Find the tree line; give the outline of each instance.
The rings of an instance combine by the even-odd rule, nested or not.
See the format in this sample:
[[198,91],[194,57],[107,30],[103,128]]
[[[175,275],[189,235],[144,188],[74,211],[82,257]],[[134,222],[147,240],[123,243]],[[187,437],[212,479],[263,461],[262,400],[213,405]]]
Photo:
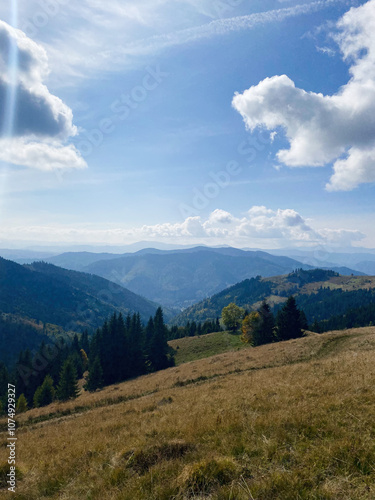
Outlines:
[[218,317],[215,321],[205,321],[204,323],[192,321],[193,322],[187,321],[186,326],[180,326],[174,325],[169,329],[168,338],[170,340],[178,339],[185,337],[190,337],[204,335],[211,333],[223,331]]
[[15,369],[10,372],[4,363],[0,363],[0,413],[5,410],[8,383],[15,384],[18,394],[17,411],[22,412],[29,408],[48,405],[55,399],[62,401],[77,397],[79,392],[78,381],[87,372],[84,388],[90,391],[148,373],[160,370],[174,365],[173,351],[167,343],[168,330],[165,324],[162,309],[158,308],[154,317],[150,317],[146,327],[142,324],[139,314],[128,315],[125,319],[121,314],[114,313],[94,334],[90,340],[87,330],[80,335],[74,335],[71,342],[60,338],[57,344],[42,344],[34,356],[29,350],[21,351]]
[[333,316],[327,320],[317,321],[316,319],[310,327],[310,330],[317,333],[323,333],[328,331],[349,329],[375,325],[375,303],[360,306],[348,308],[345,313]]
[[268,303],[264,300],[257,310],[249,312],[233,303],[232,303],[222,309],[222,320],[227,329],[233,333],[241,329],[243,342],[256,346],[274,342],[292,339],[302,337],[304,332],[308,327],[306,317],[303,311],[298,308],[294,297],[290,296],[287,300],[284,306],[280,309],[275,317]]

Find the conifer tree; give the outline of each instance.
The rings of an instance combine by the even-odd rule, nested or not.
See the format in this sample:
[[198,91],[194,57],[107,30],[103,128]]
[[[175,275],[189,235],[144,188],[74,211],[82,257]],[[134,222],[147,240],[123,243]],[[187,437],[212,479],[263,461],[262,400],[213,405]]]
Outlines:
[[82,356],[80,352],[75,350],[75,347],[73,347],[73,353],[69,355],[69,359],[73,362],[77,375],[78,379],[82,378],[84,371],[84,366]]
[[17,401],[16,408],[16,412],[17,414],[22,413],[28,410],[28,407],[26,398],[24,394],[22,393],[19,397]]
[[64,364],[61,371],[59,382],[57,390],[57,396],[59,400],[64,401],[72,398],[76,398],[79,392],[78,388],[76,371],[72,360],[67,359]]
[[35,377],[36,373],[32,366],[32,356],[30,350],[26,349],[25,351],[21,351],[19,355],[18,361],[16,365],[16,379],[15,384],[19,394],[23,393],[30,404],[33,400],[33,395],[36,389],[35,382]]
[[261,345],[273,342],[275,338],[274,336],[275,324],[275,320],[270,308],[270,307],[266,301],[263,301],[258,311],[260,318],[259,324],[257,328],[254,333],[254,345]]
[[88,376],[87,381],[85,385],[85,389],[93,393],[96,389],[103,387],[103,371],[101,366],[99,357],[97,355],[93,362],[94,363],[90,363]]
[[201,336],[202,334],[202,327],[201,323],[198,323],[196,334],[197,336]]
[[313,325],[311,326],[311,330],[316,333],[322,333],[322,329],[318,321],[316,320],[318,319],[315,319]]
[[83,349],[88,356],[89,354],[89,345],[88,332],[86,328],[82,334],[80,341],[80,345],[81,349]]
[[34,395],[34,407],[40,407],[48,405],[52,403],[55,397],[55,390],[53,384],[53,380],[51,376],[47,375],[44,380],[42,385],[38,387]]
[[303,310],[300,310],[300,325],[302,330],[307,330],[308,328],[308,323],[306,315]]
[[141,375],[146,372],[145,368],[144,339],[143,330],[139,314],[134,314],[132,318],[131,327],[129,335],[129,348],[130,358],[131,376],[134,377]]
[[79,342],[78,335],[75,333],[73,337],[72,346],[71,346],[73,351],[76,351],[78,353],[80,351],[80,347]]
[[168,357],[169,349],[166,338],[166,328],[164,322],[163,313],[160,306],[157,310],[153,321],[154,329],[149,348],[149,360],[152,371],[156,371],[164,369],[173,364],[173,361]]
[[130,333],[128,318],[124,321],[122,314],[120,313],[118,317],[117,324],[118,333],[117,340],[117,344],[118,344],[116,348],[115,359],[118,366],[117,376],[119,380],[126,380],[132,376],[131,371],[131,353],[129,345],[131,332]]
[[[150,317],[145,330],[145,346],[146,362],[148,366],[150,362],[151,349],[151,345],[152,339],[154,335],[154,324],[153,317]],[[150,368],[150,366],[147,367]]]
[[287,340],[300,337],[303,335],[302,330],[301,312],[297,307],[296,301],[294,297],[290,296],[287,301],[283,308],[278,312],[276,320],[277,326],[277,336],[278,340]]

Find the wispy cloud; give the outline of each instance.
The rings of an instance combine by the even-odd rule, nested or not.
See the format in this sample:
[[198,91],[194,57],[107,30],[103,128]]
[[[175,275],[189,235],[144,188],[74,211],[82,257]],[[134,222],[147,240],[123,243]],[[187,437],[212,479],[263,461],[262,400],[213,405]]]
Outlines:
[[141,40],[127,46],[122,49],[122,54],[140,54],[157,51],[167,47],[185,44],[195,42],[207,38],[225,35],[236,31],[252,29],[258,26],[274,22],[280,22],[289,18],[312,13],[330,6],[336,3],[342,2],[345,0],[320,0],[308,4],[304,4],[291,7],[272,10],[264,12],[247,15],[215,20],[203,25],[153,37]]
[[346,0],[319,0],[257,13],[233,16],[235,9],[229,9],[224,18],[215,18],[215,12],[212,8],[213,3],[206,0],[177,0],[172,4],[164,0],[143,0],[139,2],[122,2],[116,1],[105,3],[94,0],[86,0],[81,2],[69,2],[66,8],[66,16],[62,15],[55,19],[51,19],[48,27],[54,31],[53,41],[48,39],[42,41],[49,54],[54,74],[62,74],[77,77],[92,76],[97,69],[113,71],[139,63],[139,57],[152,55],[168,48],[195,43],[205,39],[227,35],[236,31],[249,30],[259,26],[313,13],[341,3],[346,3]]

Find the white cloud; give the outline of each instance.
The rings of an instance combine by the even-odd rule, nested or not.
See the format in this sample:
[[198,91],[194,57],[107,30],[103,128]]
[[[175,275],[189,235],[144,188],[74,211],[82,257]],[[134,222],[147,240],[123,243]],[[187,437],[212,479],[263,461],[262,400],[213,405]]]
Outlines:
[[327,96],[297,88],[292,80],[285,75],[268,78],[233,98],[233,106],[242,115],[247,127],[252,131],[257,127],[265,127],[269,130],[283,129],[290,144],[289,149],[280,150],[277,155],[280,162],[290,167],[307,166],[323,166],[334,162],[334,172],[326,189],[333,191],[353,189],[362,183],[375,182],[375,0],[371,0],[360,7],[350,9],[338,23],[339,33],[336,38],[345,60],[351,64],[350,68],[351,78],[335,95]]
[[9,163],[45,170],[52,170],[56,168],[83,168],[87,165],[73,145],[64,145],[68,139],[77,134],[77,129],[73,124],[73,114],[70,108],[66,105],[56,96],[50,93],[44,82],[49,73],[47,55],[43,48],[31,40],[21,31],[13,28],[4,22],[0,20],[0,107],[3,111],[0,123],[0,160]]
[[292,209],[284,209],[272,210],[262,206],[254,206],[242,217],[237,217],[226,211],[217,208],[206,218],[198,216],[190,217],[180,223],[168,223],[149,225],[131,229],[118,228],[106,229],[74,227],[44,227],[36,226],[20,227],[14,226],[0,228],[0,239],[17,240],[30,240],[64,242],[101,243],[116,244],[122,244],[147,239],[192,244],[229,244],[245,247],[254,246],[266,248],[300,245],[310,246],[315,245],[349,246],[353,242],[361,240],[366,236],[359,231],[344,229],[330,229],[326,228],[316,229],[297,212]]
[[50,144],[42,142],[29,142],[22,139],[7,139],[0,141],[0,161],[37,169],[43,171],[51,171],[71,169],[79,169],[87,167],[86,163],[80,155],[76,148],[72,145],[64,146],[58,143],[54,143]]

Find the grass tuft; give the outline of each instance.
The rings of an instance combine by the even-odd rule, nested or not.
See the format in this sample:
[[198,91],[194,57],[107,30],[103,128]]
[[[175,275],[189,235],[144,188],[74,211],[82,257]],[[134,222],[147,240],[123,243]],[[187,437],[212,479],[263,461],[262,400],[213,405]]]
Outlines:
[[195,445],[181,441],[176,441],[172,442],[169,442],[143,449],[137,452],[127,452],[124,456],[127,461],[127,467],[131,468],[141,475],[145,474],[150,468],[156,464],[166,460],[178,460],[195,449]]
[[205,460],[191,465],[186,466],[179,478],[180,484],[187,494],[189,496],[194,496],[198,494],[207,494],[220,487],[232,482],[237,477],[238,473],[237,467],[233,461],[229,459],[220,459]]

